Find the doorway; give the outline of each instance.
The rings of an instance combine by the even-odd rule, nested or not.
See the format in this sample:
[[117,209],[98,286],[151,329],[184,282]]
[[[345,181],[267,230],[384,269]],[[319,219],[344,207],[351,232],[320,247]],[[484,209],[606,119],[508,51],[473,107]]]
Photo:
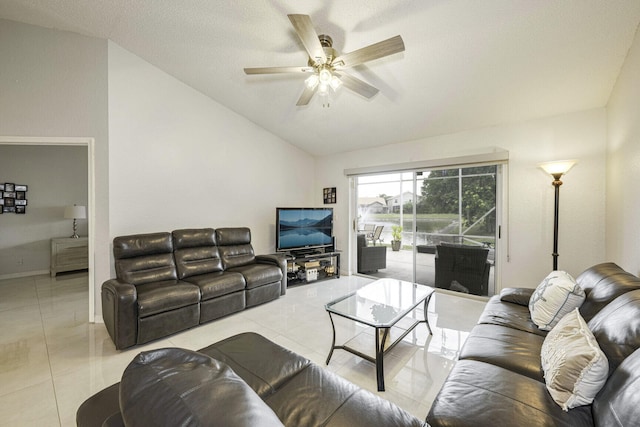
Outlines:
[[95,318],[95,277],[94,256],[93,258],[95,243],[95,141],[93,138],[71,137],[16,137],[0,136],[0,145],[17,145],[48,146],[83,146],[87,148],[87,185],[88,199],[87,208],[89,261],[88,266],[89,273],[88,277],[89,297],[89,321],[93,322]]
[[[360,241],[355,249],[358,253],[358,273],[376,277],[390,277],[463,293],[481,296],[492,296],[496,291],[496,263],[498,259],[500,222],[502,164],[495,164],[440,168],[423,168],[410,171],[390,172],[355,176],[356,214],[355,241]],[[376,252],[377,264],[361,259]],[[385,251],[368,247],[385,247]],[[385,256],[384,263],[378,258]],[[376,235],[381,227],[382,233]]]

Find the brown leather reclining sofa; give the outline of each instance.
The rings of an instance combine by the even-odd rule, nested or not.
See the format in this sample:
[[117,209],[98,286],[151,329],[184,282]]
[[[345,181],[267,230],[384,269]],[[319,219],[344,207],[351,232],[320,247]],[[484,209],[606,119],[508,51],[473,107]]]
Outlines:
[[122,349],[163,337],[256,305],[273,300],[286,293],[286,261],[281,257],[274,255],[255,255],[251,242],[250,228],[221,228],[185,229],[166,232],[115,237],[113,244],[116,278],[105,282],[102,286],[102,311],[105,325],[117,349]]
[[487,426],[581,426],[640,426],[640,279],[611,262],[592,266],[576,278],[576,282],[585,292],[586,298],[579,309],[580,313],[608,360],[609,376],[591,405],[581,406],[565,411],[554,401],[546,388],[541,362],[541,349],[547,332],[540,329],[532,322],[528,306],[533,289],[509,288],[491,298],[460,352],[459,358],[436,398],[427,417],[428,424],[433,427],[456,426],[482,427]]

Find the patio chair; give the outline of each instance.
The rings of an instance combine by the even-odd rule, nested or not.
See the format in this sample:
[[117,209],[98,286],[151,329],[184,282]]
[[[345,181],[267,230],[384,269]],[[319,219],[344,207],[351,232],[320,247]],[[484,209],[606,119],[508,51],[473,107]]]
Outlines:
[[488,281],[491,264],[488,260],[489,249],[478,246],[474,246],[442,243],[436,246],[435,269],[435,287],[440,288],[454,290],[482,296],[488,295]]
[[381,234],[383,230],[384,226],[376,226],[375,229],[371,235],[367,235],[367,240],[373,244],[375,246],[377,240],[379,242],[377,243],[382,243]]
[[362,273],[376,272],[380,269],[386,268],[386,255],[387,247],[383,246],[367,246],[367,240],[365,234],[358,234],[357,239],[357,272]]

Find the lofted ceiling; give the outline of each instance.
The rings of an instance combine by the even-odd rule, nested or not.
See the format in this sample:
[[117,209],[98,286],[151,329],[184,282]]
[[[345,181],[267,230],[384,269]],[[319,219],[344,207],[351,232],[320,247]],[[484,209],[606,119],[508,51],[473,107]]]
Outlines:
[[[111,40],[192,87],[285,140],[316,156],[331,154],[605,106],[640,23],[640,1],[636,0],[341,0],[299,0],[293,1],[259,0],[0,0],[0,18],[68,31]],[[348,52],[401,34],[406,51],[353,68],[350,73],[381,90],[369,100],[342,88],[331,98],[330,107],[325,109],[317,96],[304,108],[295,105],[304,87],[304,75],[244,75],[243,67],[307,65],[307,55],[286,14],[309,14],[318,34],[329,34],[337,51]]]

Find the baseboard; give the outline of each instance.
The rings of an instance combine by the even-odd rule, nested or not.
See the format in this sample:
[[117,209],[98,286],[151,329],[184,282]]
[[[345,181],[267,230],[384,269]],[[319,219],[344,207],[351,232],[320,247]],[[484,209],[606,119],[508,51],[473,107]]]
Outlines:
[[47,274],[45,275],[50,275],[50,270],[37,270],[35,271],[24,272],[18,273],[14,273],[10,274],[0,275],[0,280],[11,279],[26,277]]
[[95,313],[93,323],[100,323],[104,324],[104,320],[102,316]]

